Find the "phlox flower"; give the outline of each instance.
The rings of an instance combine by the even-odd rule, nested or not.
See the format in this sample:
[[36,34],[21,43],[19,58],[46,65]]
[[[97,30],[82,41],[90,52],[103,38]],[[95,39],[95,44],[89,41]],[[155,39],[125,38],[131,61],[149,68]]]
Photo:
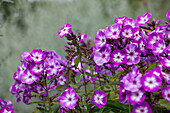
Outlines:
[[115,24],[108,26],[105,30],[105,32],[106,38],[111,39],[117,39],[121,36],[119,35],[121,30],[121,29],[119,24]]
[[149,23],[151,17],[151,13],[147,13],[142,16],[141,15],[137,17],[136,21],[138,25],[143,25]]
[[142,34],[139,28],[137,27],[136,26],[133,30],[134,36],[133,34],[133,39],[138,41],[139,39],[143,38]]
[[5,107],[1,109],[0,112],[1,113],[14,113],[13,109],[10,109]]
[[65,75],[63,78],[64,73],[62,73],[62,75],[58,78],[56,79],[57,85],[62,85],[66,84],[67,80],[67,76]]
[[152,109],[150,107],[147,102],[140,102],[142,103],[138,103],[134,105],[134,109],[133,109],[132,113],[152,113]]
[[105,29],[104,31],[104,29],[100,29],[97,33],[94,40],[95,44],[95,47],[100,48],[106,45]]
[[111,53],[111,54],[110,58],[114,65],[118,65],[124,63],[126,63],[126,53],[117,49],[115,50]]
[[164,72],[162,72],[161,75],[165,78],[166,82],[166,83],[170,84],[170,74],[168,74]]
[[166,15],[167,19],[170,19],[170,10],[169,10]]
[[44,70],[44,63],[36,63],[32,62],[30,65],[30,70],[31,74],[36,74],[37,75],[41,74]]
[[163,36],[160,34],[153,32],[155,33],[150,34],[148,37],[148,47],[152,49],[153,49],[153,44],[159,41],[162,41],[163,40]]
[[93,92],[92,98],[92,102],[99,108],[100,108],[106,105],[107,101],[106,94],[103,92],[105,91],[97,90]]
[[124,83],[124,89],[128,91],[135,92],[139,90],[142,86],[140,79],[141,79],[142,75],[143,74],[139,73],[139,69],[138,71],[137,67],[134,68],[133,67],[131,72],[129,72],[126,76],[122,77],[124,78],[120,81]]
[[124,16],[122,17],[118,17],[113,21],[118,24],[123,25],[124,20],[128,17]]
[[72,25],[67,23],[66,22],[65,26],[61,27],[61,28],[58,32],[58,36],[62,38],[68,34],[72,32]]
[[162,67],[166,67],[169,68],[170,66],[170,60],[165,57],[159,57],[159,62],[164,66]]
[[79,33],[80,38],[79,41],[82,42],[83,42],[83,40],[87,38],[87,34],[81,34]]
[[138,50],[138,48],[136,44],[129,44],[126,46],[126,50],[125,48],[127,55],[127,64],[130,65],[139,63],[140,59],[140,54],[141,54]]
[[106,46],[102,47],[100,50],[96,51],[95,50],[94,59],[95,63],[100,66],[104,64],[105,63],[107,63],[110,59],[110,48]]
[[131,18],[126,18],[123,22],[123,26],[129,25],[133,28],[137,27],[136,22],[137,21]]
[[78,96],[75,91],[73,87],[71,85],[71,87],[67,89],[58,97],[57,98],[59,101],[60,99],[60,105],[65,108],[73,109],[75,107],[78,100]]
[[151,92],[155,92],[159,90],[161,85],[162,85],[162,78],[161,80],[159,76],[158,78],[158,76],[154,74],[152,70],[150,70],[146,72],[144,76],[142,76],[141,81],[143,87],[145,91]]
[[164,52],[166,47],[164,40],[161,40],[153,44],[153,48],[152,51],[153,49],[153,54],[156,55],[158,55]]
[[29,55],[28,59],[35,62],[36,63],[41,63],[41,61],[45,59],[45,55],[41,49],[33,49],[30,53],[30,57]]
[[129,101],[132,105],[135,105],[136,103],[143,102],[145,98],[145,91],[142,89],[139,90],[135,92],[128,91],[127,96],[127,97]]
[[125,90],[124,85],[124,83],[122,82],[120,83],[119,94],[119,99],[120,103],[127,104],[129,104],[129,101],[127,97],[127,92],[129,91]]
[[34,82],[35,82],[40,78],[38,76],[31,74],[31,72],[27,69],[23,75],[22,73],[21,80],[22,83],[31,84]]
[[170,105],[170,85],[165,85],[161,91],[162,95],[165,100],[169,102]]
[[121,32],[121,36],[124,38],[128,38],[132,39],[134,34],[133,35],[133,30],[132,26],[128,25],[124,26]]

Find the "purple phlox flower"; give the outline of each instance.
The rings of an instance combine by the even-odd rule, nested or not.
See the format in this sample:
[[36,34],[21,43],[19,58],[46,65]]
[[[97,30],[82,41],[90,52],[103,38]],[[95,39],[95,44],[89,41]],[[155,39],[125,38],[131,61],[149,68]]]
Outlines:
[[9,90],[13,95],[19,92],[23,91],[27,88],[24,83],[20,83],[22,82],[15,80],[17,81],[14,81],[12,86],[11,86]]
[[41,63],[41,61],[45,59],[45,55],[41,49],[33,49],[30,53],[30,57],[29,55],[28,59],[35,62],[36,63]]
[[168,33],[167,34],[167,39],[169,39],[170,41],[170,32]]
[[22,98],[21,97],[19,93],[16,94],[16,100],[17,98],[16,102],[20,102]]
[[145,57],[141,57],[141,60],[145,61],[147,64],[151,64],[156,62],[157,61],[157,57],[154,55],[153,54],[151,50],[151,52],[149,51],[145,51],[148,53],[152,53],[150,54]]
[[143,74],[139,73],[139,69],[138,71],[137,67],[134,68],[133,67],[131,72],[129,72],[126,76],[122,77],[124,78],[120,81],[124,83],[124,86],[125,90],[129,91],[134,92],[138,91],[142,86],[140,79],[141,79],[142,75]]
[[153,74],[154,74],[161,79],[163,78],[162,73],[161,75],[162,71],[162,66],[161,65],[157,66],[155,66],[157,67],[151,70]]
[[80,34],[80,31],[79,33],[80,39],[79,40],[80,42],[84,42],[82,41],[87,38],[87,34],[82,33],[84,34]]
[[106,45],[105,29],[104,31],[104,29],[100,29],[97,33],[94,40],[95,44],[96,49],[97,48],[100,48]]
[[165,67],[169,68],[170,66],[170,60],[165,57],[160,57],[159,55],[159,61],[163,66],[163,67],[167,68]]
[[165,31],[166,30],[159,28],[161,27],[156,27],[155,30],[151,31],[153,32],[148,32],[149,35],[155,32],[158,33],[164,33]]
[[119,90],[119,99],[120,103],[127,104],[129,104],[129,101],[127,97],[127,92],[124,87],[124,83],[122,82],[121,82]]
[[109,62],[110,58],[110,51],[111,51],[109,47],[107,46],[102,47],[99,51],[95,51],[94,58],[95,63],[100,66],[104,64],[105,63]]
[[128,99],[131,104],[134,105],[137,103],[143,102],[145,98],[145,91],[142,89],[137,90],[139,91],[134,92],[128,91],[127,96]]
[[48,51],[44,50],[46,51],[43,51],[46,56],[46,59],[54,59],[60,61],[61,60],[61,56],[58,55],[54,50]]
[[150,107],[147,102],[140,102],[142,103],[138,103],[134,105],[133,113],[152,113],[152,109]]
[[72,33],[72,25],[67,23],[66,22],[65,26],[61,27],[62,28],[58,31],[58,35],[61,39],[62,38],[67,35],[67,34]]
[[144,56],[146,55],[147,51],[146,46],[146,42],[142,39],[141,38],[138,42],[138,47],[140,52],[142,52]]
[[170,85],[165,85],[161,91],[162,95],[162,96],[165,100],[169,102],[170,105]]
[[100,90],[97,90],[93,92],[92,98],[92,102],[99,108],[100,108],[106,105],[107,101],[106,95],[104,91]]
[[27,62],[25,61],[21,61],[22,64],[17,67],[17,72],[14,74],[16,75],[14,81],[16,79],[20,79],[21,75],[26,71],[27,67]]
[[151,13],[147,13],[142,16],[143,15],[141,15],[137,17],[136,21],[138,25],[143,25],[149,23],[151,17]]
[[168,56],[169,60],[170,58],[170,44],[166,47],[165,52]]
[[126,50],[125,48],[127,55],[127,65],[130,65],[139,63],[140,59],[140,54],[141,54],[138,50],[138,48],[136,44],[129,44],[126,46]]
[[60,106],[59,113],[68,113],[69,111],[69,109],[67,108],[63,108],[65,107]]
[[126,18],[123,23],[123,26],[129,25],[133,28],[137,27],[136,20],[135,20],[131,18]]
[[167,19],[170,19],[170,10],[169,10],[166,15]]
[[153,44],[159,41],[163,40],[163,36],[160,34],[158,34],[154,32],[155,33],[150,34],[148,37],[148,47],[152,49],[153,48]]
[[30,65],[30,70],[31,74],[34,74],[38,75],[42,73],[43,73],[44,69],[44,63],[43,62],[41,63],[36,63],[32,62]]
[[65,85],[67,81],[67,77],[66,74],[63,78],[64,73],[62,72],[61,76],[58,78],[57,77],[56,83],[57,81],[57,85]]
[[158,78],[158,76],[154,74],[152,70],[150,70],[146,72],[144,76],[142,76],[141,81],[143,87],[145,91],[151,92],[155,92],[159,90],[161,85],[162,85],[162,78],[161,80],[159,76]]
[[133,38],[134,35],[132,26],[128,25],[124,26],[121,32],[121,36],[124,38],[128,38],[133,39],[134,37]]
[[120,33],[121,29],[119,24],[115,24],[108,26],[105,31],[106,38],[111,39],[118,39],[120,37]]
[[5,107],[1,109],[0,112],[1,113],[14,113],[13,109],[10,109],[6,107]]
[[26,51],[22,54],[22,59],[26,59],[25,60],[30,56],[30,53]]
[[38,76],[31,74],[31,72],[27,69],[23,75],[22,73],[21,80],[22,83],[31,84],[34,82],[35,82],[40,78]]
[[119,50],[117,49],[115,50],[111,53],[110,58],[114,65],[118,65],[124,63],[126,63],[126,52],[123,52],[123,50]]
[[43,92],[47,92],[46,91],[43,87],[44,87],[46,86],[42,86],[38,84],[36,86],[35,84],[34,91],[34,92],[38,93],[38,94]]
[[124,20],[128,17],[124,16],[122,17],[118,17],[113,21],[118,24],[123,25]]
[[57,61],[59,60],[52,59],[48,59],[44,62],[45,68],[46,70],[49,75],[57,74],[59,70],[57,70],[61,67],[59,62]]
[[137,27],[136,26],[133,30],[133,35],[134,33],[133,38],[133,39],[138,41],[139,39],[143,38],[143,36],[139,28]]
[[162,76],[165,78],[166,82],[166,83],[170,84],[170,74],[164,73],[166,72],[161,72]]
[[31,98],[31,90],[30,89],[26,89],[23,93],[23,103],[27,104],[28,102]]
[[4,99],[0,99],[0,104],[1,108],[7,107],[5,108],[13,109],[13,105],[11,101],[10,100],[6,101]]
[[73,87],[71,85],[71,87],[67,89],[58,97],[57,98],[59,101],[60,99],[60,105],[65,108],[73,109],[75,107],[78,100],[78,96],[75,91]]
[[159,40],[159,41],[153,44],[153,48],[152,51],[153,49],[153,54],[156,55],[158,55],[164,52],[165,52],[166,45],[165,44],[164,40]]

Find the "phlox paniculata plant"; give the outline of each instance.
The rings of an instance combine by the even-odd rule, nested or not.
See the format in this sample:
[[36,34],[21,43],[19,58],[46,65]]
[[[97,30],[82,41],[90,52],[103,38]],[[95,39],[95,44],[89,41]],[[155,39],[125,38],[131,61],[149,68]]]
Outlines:
[[[64,113],[70,112],[75,113],[112,112],[124,112],[143,113],[166,112],[170,109],[170,60],[170,23],[166,22],[162,24],[163,20],[159,20],[151,19],[151,13],[146,13],[146,14],[138,16],[136,20],[125,16],[116,18],[114,21],[115,23],[103,29],[99,29],[94,39],[94,47],[92,46],[90,36],[88,39],[87,34],[83,33],[74,34],[72,30],[72,24],[66,23],[58,32],[58,36],[62,38],[66,37],[68,41],[64,49],[67,54],[66,55],[64,61],[54,50],[50,51],[35,49],[29,52],[24,52],[22,56],[21,65],[17,67],[17,71],[13,75],[14,81],[10,89],[11,93],[16,96],[18,102],[22,101],[26,104],[37,104],[37,110],[44,112],[55,113],[55,112]],[[166,16],[170,20],[170,12],[169,10]]]

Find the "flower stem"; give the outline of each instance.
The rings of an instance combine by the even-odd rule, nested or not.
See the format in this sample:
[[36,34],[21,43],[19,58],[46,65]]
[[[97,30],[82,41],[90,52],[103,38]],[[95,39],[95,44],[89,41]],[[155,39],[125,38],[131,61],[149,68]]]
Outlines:
[[47,96],[49,107],[49,113],[52,113],[51,106],[51,104],[48,91],[47,82],[47,81],[45,76],[45,80],[46,90]]
[[131,113],[131,106],[129,102],[129,113]]

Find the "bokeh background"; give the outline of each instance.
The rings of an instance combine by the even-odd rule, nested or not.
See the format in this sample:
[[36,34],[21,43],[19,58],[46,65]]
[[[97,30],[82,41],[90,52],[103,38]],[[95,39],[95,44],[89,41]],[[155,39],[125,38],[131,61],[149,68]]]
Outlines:
[[58,30],[66,23],[70,23],[73,27],[73,31],[76,33],[80,32],[83,33],[87,33],[88,37],[91,37],[93,40],[97,31],[102,28],[111,25],[116,17],[123,16],[127,16],[134,19],[139,15],[142,15],[148,12],[152,13],[152,18],[154,17],[156,20],[161,19],[166,20],[166,14],[169,9],[170,11],[170,0],[0,0],[0,98],[7,100],[11,100],[14,105],[15,113],[32,113],[36,105],[26,105],[21,102],[16,104],[16,100],[15,96],[9,93],[9,88],[13,82],[13,73],[17,70],[17,66],[20,65],[21,56],[24,51],[30,51],[34,48],[40,48],[44,50],[54,50],[60,55],[64,58],[65,53],[63,48],[66,43],[66,39],[64,38],[60,39],[57,35]]

